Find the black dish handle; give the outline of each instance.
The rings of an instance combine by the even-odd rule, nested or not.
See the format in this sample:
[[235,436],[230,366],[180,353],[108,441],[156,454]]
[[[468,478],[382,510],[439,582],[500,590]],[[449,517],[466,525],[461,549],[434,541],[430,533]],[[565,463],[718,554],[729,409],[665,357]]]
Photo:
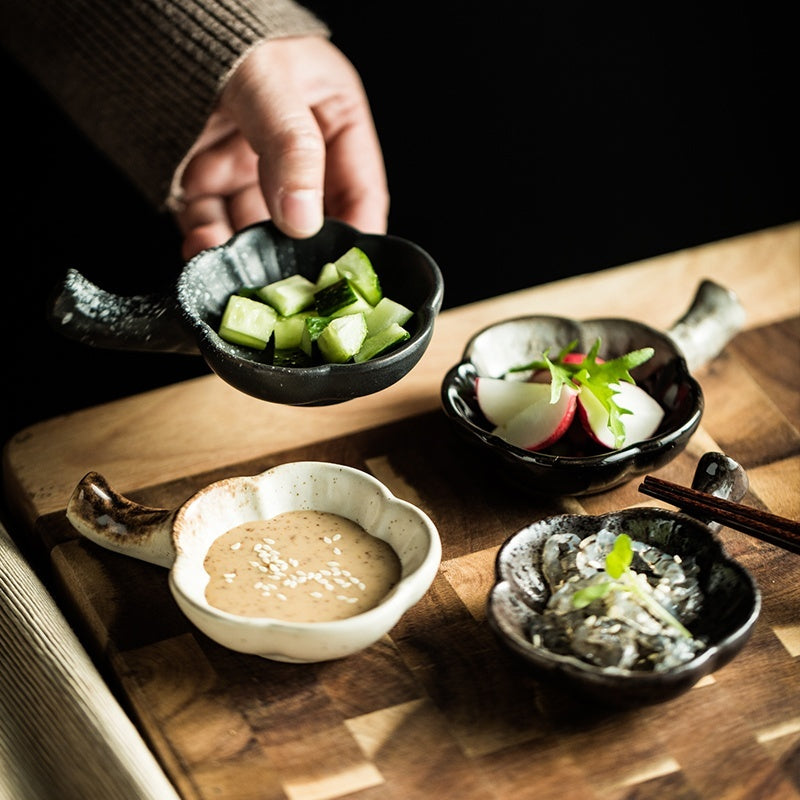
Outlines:
[[183,324],[175,297],[164,294],[122,296],[103,290],[72,267],[54,292],[50,305],[48,319],[54,330],[64,337],[97,348],[150,352],[168,352],[192,355],[200,354],[194,337]]

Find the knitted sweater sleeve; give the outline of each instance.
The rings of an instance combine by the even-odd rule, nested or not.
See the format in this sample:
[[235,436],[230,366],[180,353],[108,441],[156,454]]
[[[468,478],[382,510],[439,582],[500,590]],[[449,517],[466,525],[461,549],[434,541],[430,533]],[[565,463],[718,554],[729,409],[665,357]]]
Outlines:
[[251,48],[265,39],[301,35],[330,35],[327,27],[308,10],[290,0],[0,0],[0,44],[46,89],[77,126],[114,162],[157,208],[164,206],[174,173],[203,128],[229,75]]

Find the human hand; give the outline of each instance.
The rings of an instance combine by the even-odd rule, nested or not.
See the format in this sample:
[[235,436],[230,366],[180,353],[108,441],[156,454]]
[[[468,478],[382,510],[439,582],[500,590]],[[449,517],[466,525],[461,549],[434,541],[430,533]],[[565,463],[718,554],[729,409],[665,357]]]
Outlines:
[[187,259],[206,248],[226,242],[235,231],[270,216],[281,230],[297,239],[311,236],[320,229],[324,215],[337,217],[364,232],[386,232],[389,198],[382,154],[364,89],[355,68],[335,46],[321,36],[269,40],[257,46],[234,72],[223,91],[218,109],[213,113],[191,153],[181,180],[182,198],[175,215],[184,238],[182,256]]

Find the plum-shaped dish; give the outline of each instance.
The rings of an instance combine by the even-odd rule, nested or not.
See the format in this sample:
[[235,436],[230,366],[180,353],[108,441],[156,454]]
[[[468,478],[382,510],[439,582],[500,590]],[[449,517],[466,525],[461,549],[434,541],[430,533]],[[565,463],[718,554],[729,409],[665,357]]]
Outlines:
[[[417,507],[395,496],[372,475],[348,466],[326,462],[292,462],[279,465],[257,475],[231,477],[208,485],[175,509],[157,509],[139,505],[115,491],[101,474],[88,473],[75,488],[67,507],[67,520],[87,539],[107,549],[169,569],[169,585],[175,601],[189,620],[212,640],[233,650],[285,662],[315,662],[341,658],[371,645],[392,628],[402,615],[425,594],[437,573],[442,551],[438,532],[429,517]],[[375,606],[346,618],[296,622],[286,617],[248,616],[226,611],[212,604],[205,594],[211,577],[205,566],[205,558],[216,538],[238,526],[300,509],[335,514],[357,523],[369,534],[388,543],[398,557],[401,571],[399,581]]]
[[[379,391],[398,381],[418,362],[430,342],[443,297],[443,282],[440,270],[429,254],[412,242],[395,236],[362,233],[342,222],[328,218],[319,234],[299,241],[282,234],[271,221],[259,223],[240,231],[225,244],[202,252],[186,264],[178,279],[175,294],[122,297],[102,290],[76,270],[70,270],[56,293],[49,313],[52,326],[63,335],[92,346],[113,349],[201,354],[214,372],[237,389],[262,400],[290,405],[311,406],[334,404]],[[216,332],[228,297],[243,287],[262,285],[298,273],[314,281],[325,262],[334,261],[353,245],[362,248],[374,263],[385,295],[411,309],[415,314],[406,326],[412,337],[384,355],[363,363],[327,364],[305,367],[266,364],[262,353],[224,341]]]
[[[748,640],[760,612],[761,595],[750,573],[727,555],[716,537],[717,523],[706,524],[686,514],[653,507],[636,507],[598,516],[562,515],[538,521],[516,532],[501,546],[496,559],[496,581],[489,595],[487,609],[489,624],[504,644],[528,662],[539,680],[552,681],[567,690],[578,690],[582,695],[606,706],[630,707],[668,701],[692,687],[697,681],[726,664],[737,655]],[[697,567],[696,581],[702,595],[700,609],[688,627],[692,635],[706,644],[689,659],[660,670],[597,665],[564,648],[547,647],[533,632],[539,628],[550,597],[544,544],[555,534],[575,534],[581,541],[603,529],[613,534],[627,533],[634,541],[646,543]],[[731,500],[738,500],[747,489],[746,475],[737,463],[718,453],[706,453],[698,464],[693,487]]]
[[[743,324],[744,311],[733,293],[709,281],[703,281],[687,313],[666,334],[638,321],[623,319],[594,319],[582,321],[544,315],[521,317],[496,323],[478,332],[467,343],[461,361],[446,372],[441,389],[442,409],[456,432],[482,461],[515,487],[529,493],[568,496],[586,495],[608,490],[646,472],[660,468],[680,453],[699,425],[704,408],[703,392],[690,371],[716,356]],[[599,355],[607,360],[646,346],[654,348],[654,356],[631,372],[637,384],[655,398],[665,413],[655,435],[619,449],[573,455],[563,452],[533,451],[514,446],[493,433],[494,426],[483,416],[476,395],[476,379],[480,376],[500,377],[508,370],[538,359],[546,349],[555,354],[572,341],[577,341],[577,351],[587,352],[599,337],[601,344]]]

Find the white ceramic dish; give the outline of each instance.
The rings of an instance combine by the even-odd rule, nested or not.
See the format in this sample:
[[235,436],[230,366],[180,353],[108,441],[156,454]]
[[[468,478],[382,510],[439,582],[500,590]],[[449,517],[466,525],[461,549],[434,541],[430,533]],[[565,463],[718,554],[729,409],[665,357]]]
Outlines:
[[[155,509],[139,505],[114,491],[103,476],[90,471],[73,491],[67,509],[67,518],[82,535],[105,548],[168,568],[170,589],[177,604],[192,623],[213,640],[233,650],[283,662],[317,662],[344,657],[369,646],[389,632],[407,610],[421,599],[431,585],[441,561],[441,544],[437,528],[423,511],[394,495],[375,478],[360,470],[328,462],[296,462],[279,465],[258,475],[227,478],[203,488],[175,510]],[[221,611],[205,601],[205,589],[209,579],[202,562],[213,540],[236,525],[295,510],[314,510],[338,514],[356,522],[369,533],[388,542],[400,558],[402,578],[378,606],[348,619],[314,623],[289,623],[277,619],[245,617]]]

